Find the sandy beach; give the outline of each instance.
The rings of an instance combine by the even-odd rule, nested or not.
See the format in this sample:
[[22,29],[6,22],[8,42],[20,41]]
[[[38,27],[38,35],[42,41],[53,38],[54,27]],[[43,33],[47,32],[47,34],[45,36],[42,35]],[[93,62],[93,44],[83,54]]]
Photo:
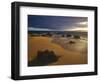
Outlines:
[[[54,51],[57,56],[61,56],[60,57],[58,60],[58,61],[48,64],[49,65],[64,65],[79,64],[85,64],[89,63],[87,61],[87,41],[81,40],[74,40],[77,42],[73,45],[74,44],[69,44],[68,42],[68,38],[67,40],[63,38],[59,39],[60,40],[55,40],[55,38],[51,37],[35,36],[33,37],[28,37],[28,60],[30,61],[34,60],[37,56],[37,51],[39,50],[43,51],[47,49],[53,51]],[[66,41],[65,44],[63,44],[64,42],[62,41]]]

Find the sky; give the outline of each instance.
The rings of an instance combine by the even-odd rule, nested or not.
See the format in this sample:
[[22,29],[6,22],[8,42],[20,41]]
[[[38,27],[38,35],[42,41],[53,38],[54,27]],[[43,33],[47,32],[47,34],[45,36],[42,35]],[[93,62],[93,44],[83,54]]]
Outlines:
[[31,31],[87,31],[88,23],[88,18],[86,17],[77,17],[63,16],[53,16],[39,15],[28,15],[28,30]]

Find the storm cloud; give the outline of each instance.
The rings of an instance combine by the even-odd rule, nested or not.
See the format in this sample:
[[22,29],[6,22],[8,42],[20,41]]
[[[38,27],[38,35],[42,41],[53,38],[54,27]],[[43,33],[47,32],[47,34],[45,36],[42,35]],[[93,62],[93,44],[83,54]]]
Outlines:
[[82,28],[87,28],[88,27],[88,23],[86,22],[88,22],[88,18],[86,17],[77,17],[63,16],[52,16],[38,15],[28,15],[28,30],[39,30],[37,31],[41,30],[45,30],[50,31],[56,30],[54,31],[58,30],[61,31],[59,30],[64,31],[65,29],[68,30],[66,29],[70,30],[68,29]]

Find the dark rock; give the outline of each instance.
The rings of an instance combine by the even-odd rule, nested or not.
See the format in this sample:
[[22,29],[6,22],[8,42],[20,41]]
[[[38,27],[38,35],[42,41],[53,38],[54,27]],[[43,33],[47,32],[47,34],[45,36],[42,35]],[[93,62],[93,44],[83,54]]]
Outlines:
[[43,51],[38,51],[37,53],[37,57],[33,60],[30,62],[28,62],[28,65],[31,66],[40,66],[47,65],[51,63],[56,62],[59,58],[61,56],[56,56],[56,54],[52,51],[47,50]]
[[80,36],[76,35],[73,37],[76,39],[80,39]]
[[67,37],[72,37],[72,35],[68,34]]
[[69,41],[70,44],[75,44],[75,42],[73,41]]

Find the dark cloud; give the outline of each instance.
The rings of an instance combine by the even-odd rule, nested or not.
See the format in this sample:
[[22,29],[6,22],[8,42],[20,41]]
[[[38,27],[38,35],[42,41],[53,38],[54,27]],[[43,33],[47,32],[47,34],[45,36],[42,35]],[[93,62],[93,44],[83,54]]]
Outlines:
[[50,16],[36,15],[28,15],[28,27],[31,28],[29,27],[33,28],[32,27],[35,29],[35,28],[38,29],[36,28],[43,29],[57,30],[61,30],[74,28],[78,27],[85,28],[87,27],[87,24],[81,24],[81,22],[87,22],[87,20],[88,22],[87,17],[75,17],[61,16]]

